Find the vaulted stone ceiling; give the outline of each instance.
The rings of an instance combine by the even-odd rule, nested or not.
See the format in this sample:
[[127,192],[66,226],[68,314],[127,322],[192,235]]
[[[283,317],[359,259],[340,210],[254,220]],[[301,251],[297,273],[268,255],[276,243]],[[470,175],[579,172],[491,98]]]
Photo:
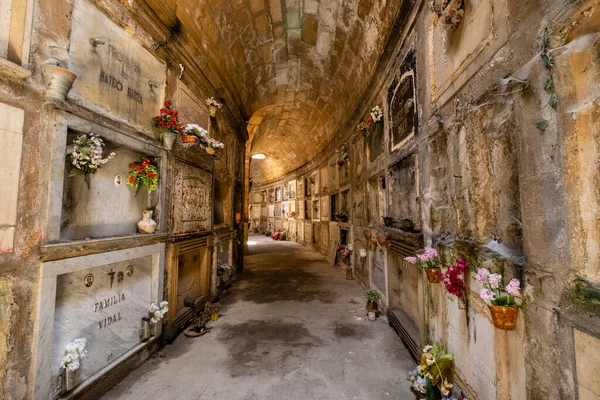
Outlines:
[[252,161],[251,175],[255,182],[270,181],[305,164],[328,145],[355,111],[375,70],[376,65],[401,4],[402,0],[145,0],[164,22],[185,31],[197,48],[198,64],[229,108],[248,121],[248,131],[252,142],[251,153],[265,153],[268,159]]

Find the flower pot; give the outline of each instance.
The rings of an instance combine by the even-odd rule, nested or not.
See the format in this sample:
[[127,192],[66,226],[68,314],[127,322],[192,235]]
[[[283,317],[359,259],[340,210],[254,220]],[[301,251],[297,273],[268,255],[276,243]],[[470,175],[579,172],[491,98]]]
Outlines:
[[210,155],[214,155],[216,151],[215,150],[214,148],[210,147],[206,146],[208,147],[205,147],[205,149],[206,153]]
[[151,234],[155,232],[157,224],[152,218],[153,212],[152,210],[148,210],[143,212],[143,219],[141,220],[137,223],[138,231],[140,233]]
[[501,306],[489,305],[489,307],[492,317],[493,322],[496,327],[503,330],[514,330],[516,326],[516,323],[519,309],[516,307],[511,307]]
[[440,281],[441,268],[437,267],[433,268],[424,268],[425,271],[429,282],[432,283],[439,283]]
[[215,117],[217,113],[218,109],[218,107],[214,106],[209,106],[209,113],[211,117]]
[[190,326],[184,330],[184,335],[187,337],[197,337],[202,336],[209,332],[210,330],[204,327],[202,327],[199,331],[194,328],[196,327]]
[[370,230],[365,230],[364,232],[364,236],[368,241],[371,240],[372,234]]
[[211,314],[211,320],[213,321],[217,321],[219,318],[220,317],[220,313],[219,312],[215,312]]
[[377,241],[381,247],[385,247],[387,243],[387,237],[384,235],[381,235],[377,236]]
[[193,143],[197,142],[197,137],[193,135],[191,135],[183,134],[183,142],[186,143]]
[[77,76],[66,69],[53,65],[44,64],[43,69],[43,73],[46,86],[46,98],[50,100],[57,100],[64,101],[73,83]]
[[368,301],[366,306],[366,310],[369,311],[378,311],[378,306],[377,302],[374,302]]
[[172,150],[177,136],[177,134],[173,132],[165,131],[167,132],[163,132],[163,144],[166,150]]
[[77,370],[74,371],[64,367],[62,377],[63,388],[64,388],[66,392],[68,392],[72,390],[76,387],[76,380]]

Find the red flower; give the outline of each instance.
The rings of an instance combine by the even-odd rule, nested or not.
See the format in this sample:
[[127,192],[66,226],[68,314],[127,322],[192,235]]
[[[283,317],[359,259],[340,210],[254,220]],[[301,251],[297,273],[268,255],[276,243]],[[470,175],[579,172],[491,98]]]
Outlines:
[[167,101],[163,104],[167,107],[169,107],[173,104],[171,102]]
[[133,176],[129,176],[129,180],[131,183],[135,183],[136,181],[136,180]]
[[160,127],[164,127],[166,125],[164,121],[160,121],[159,124]]
[[174,115],[178,115],[178,111],[174,110],[173,113]]
[[172,111],[168,109],[166,110],[166,114],[171,115],[172,113]]
[[373,119],[371,118],[369,118],[369,123],[373,123]]
[[149,173],[147,174],[149,178],[155,178],[156,176],[156,174],[154,173]]
[[160,110],[161,115],[162,114],[166,113],[167,110],[163,108],[161,109]]
[[136,172],[139,174],[142,174],[143,172],[143,170],[142,169],[138,169]]
[[170,119],[171,121],[175,121],[176,120],[176,116],[175,115],[171,115]]
[[177,130],[180,132],[181,132],[183,128],[180,126],[176,128],[178,129]]

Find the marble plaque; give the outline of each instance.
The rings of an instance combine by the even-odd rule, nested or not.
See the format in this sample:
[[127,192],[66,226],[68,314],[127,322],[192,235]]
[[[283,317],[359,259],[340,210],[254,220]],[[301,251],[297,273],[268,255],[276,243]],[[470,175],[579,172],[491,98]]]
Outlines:
[[60,363],[65,354],[65,347],[76,338],[86,338],[88,354],[81,362],[81,366],[78,372],[82,382],[140,343],[139,331],[142,317],[146,316],[152,300],[152,256],[148,255],[130,260],[117,262],[64,274],[57,276],[52,363],[52,376],[60,375]]
[[[117,25],[106,15],[87,0],[76,0],[72,17],[72,27],[69,69],[78,76],[69,94],[69,98],[93,110],[105,112],[116,118],[147,131],[151,129],[151,120],[159,112],[164,94],[166,67],[152,54],[137,42],[135,38]],[[96,45],[90,43],[90,39],[96,39]]]

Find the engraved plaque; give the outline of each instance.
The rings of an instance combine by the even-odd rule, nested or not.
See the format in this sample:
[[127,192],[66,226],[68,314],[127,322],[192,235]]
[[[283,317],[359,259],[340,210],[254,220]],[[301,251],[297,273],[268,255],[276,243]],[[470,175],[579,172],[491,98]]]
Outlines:
[[212,175],[208,172],[184,163],[176,162],[174,166],[174,196],[173,221],[173,235],[180,235],[211,230],[212,218],[211,197]]
[[[141,325],[141,319],[147,315],[151,303],[152,267],[152,255],[82,270],[57,276],[56,298],[54,318],[54,333],[52,359],[52,376],[58,376],[60,372],[60,363],[65,354],[65,346],[76,338],[86,338],[88,354],[82,361],[78,373],[82,382],[140,343],[139,329]],[[93,284],[89,286],[85,283],[90,275],[93,276]],[[135,268],[135,274],[126,275],[128,268]],[[110,262],[110,255],[107,253],[107,261]]]
[[[87,0],[76,0],[72,17],[72,27],[69,69],[78,76],[69,94],[70,99],[88,108],[99,109],[142,129],[149,130],[151,126],[151,119],[159,113],[164,93],[166,67],[131,36]],[[96,45],[90,43],[90,39],[96,39]]]

